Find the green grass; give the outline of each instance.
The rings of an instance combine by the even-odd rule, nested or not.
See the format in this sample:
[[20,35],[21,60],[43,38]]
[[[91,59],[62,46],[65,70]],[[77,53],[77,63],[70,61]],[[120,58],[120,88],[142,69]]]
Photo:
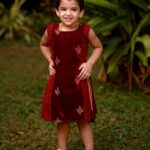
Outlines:
[[[56,124],[43,121],[40,117],[41,101],[47,81],[48,73],[48,65],[42,56],[39,50],[38,43],[33,45],[26,44],[23,42],[5,41],[1,41],[0,46],[0,150],[56,150]],[[95,78],[93,78],[95,95],[97,103],[98,113],[96,123],[92,125],[94,132],[95,150],[149,150],[150,148],[150,95],[143,95],[137,88],[130,92],[126,88],[121,88],[115,85],[109,84],[104,86],[97,82]],[[78,130],[75,123],[70,126],[72,127],[68,144],[69,146],[69,150],[83,150],[84,148],[80,138]]]

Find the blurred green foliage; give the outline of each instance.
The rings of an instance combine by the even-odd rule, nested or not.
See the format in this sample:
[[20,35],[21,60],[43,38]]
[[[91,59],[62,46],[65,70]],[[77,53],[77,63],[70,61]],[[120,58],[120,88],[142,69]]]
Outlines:
[[149,45],[150,39],[150,0],[120,0],[85,0],[87,3],[87,7],[92,8],[88,10],[89,20],[88,24],[90,24],[95,30],[98,35],[100,35],[105,47],[99,71],[98,78],[101,81],[105,82],[112,78],[117,80],[123,84],[128,83],[129,89],[131,90],[134,83],[137,83],[145,92],[150,90],[147,84],[150,73],[150,43]]
[[[150,92],[150,43],[150,0],[96,0],[85,0],[85,16],[80,22],[87,23],[93,27],[96,33],[100,38],[104,46],[104,50],[102,58],[99,62],[99,69],[97,77],[99,81],[105,83],[111,81],[116,82],[123,85],[128,85],[129,89],[132,89],[133,85],[137,84],[145,92]],[[42,35],[48,23],[55,22],[59,21],[55,14],[55,0],[44,0],[39,3],[36,8],[29,12],[25,12],[25,11],[22,7],[26,0],[15,0],[14,4],[10,7],[9,11],[1,2],[0,5],[0,15],[1,19],[0,26],[0,38],[18,38],[24,38],[29,41]]]
[[7,39],[20,38],[24,38],[28,41],[31,41],[32,37],[33,36],[37,36],[30,28],[31,23],[30,19],[21,8],[25,0],[15,0],[14,4],[13,4],[9,10],[1,3],[0,2],[1,9],[0,14],[1,18],[0,25],[0,37],[3,38]]

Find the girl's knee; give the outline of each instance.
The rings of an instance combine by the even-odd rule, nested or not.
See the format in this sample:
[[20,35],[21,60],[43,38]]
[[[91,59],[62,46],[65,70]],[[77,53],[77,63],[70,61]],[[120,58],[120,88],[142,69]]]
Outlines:
[[57,148],[57,150],[67,150],[67,148]]
[[85,120],[77,122],[78,127],[79,126],[83,126],[88,125],[89,127],[90,124],[88,120]]

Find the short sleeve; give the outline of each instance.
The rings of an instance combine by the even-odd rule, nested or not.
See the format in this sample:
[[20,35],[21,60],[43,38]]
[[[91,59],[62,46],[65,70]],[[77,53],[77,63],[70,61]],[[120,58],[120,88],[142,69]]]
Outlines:
[[47,26],[47,30],[48,38],[51,39],[52,37],[53,30],[54,28],[54,24],[48,24]]
[[87,39],[88,39],[89,32],[91,28],[91,26],[85,24],[84,27],[84,34]]
[[53,58],[53,33],[55,25],[56,24],[48,24],[47,27],[48,40],[48,44],[50,49],[51,54],[51,58]]

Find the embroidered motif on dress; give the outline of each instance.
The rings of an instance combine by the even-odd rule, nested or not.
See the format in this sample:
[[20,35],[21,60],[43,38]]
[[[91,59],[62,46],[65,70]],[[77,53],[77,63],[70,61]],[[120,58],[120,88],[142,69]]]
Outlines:
[[80,105],[76,110],[79,115],[81,115],[83,113],[83,109]]
[[80,54],[82,50],[79,44],[75,49],[75,51],[78,53],[76,54]]
[[59,35],[61,31],[60,31],[58,27],[56,30],[55,28],[55,32],[58,36]]
[[55,121],[57,123],[61,123],[62,121],[62,119],[61,121],[58,117]]
[[64,117],[64,114],[61,110],[59,114],[63,117]]
[[60,90],[58,86],[57,87],[55,90],[55,93],[58,97],[60,94]]
[[60,62],[60,59],[57,57],[56,56],[55,63],[57,66]]
[[79,84],[80,80],[78,76],[78,74],[75,79],[75,83],[78,84]]
[[92,95],[92,93],[91,86],[89,78],[87,78],[88,87],[89,91],[89,95],[91,106],[91,110],[93,110]]

